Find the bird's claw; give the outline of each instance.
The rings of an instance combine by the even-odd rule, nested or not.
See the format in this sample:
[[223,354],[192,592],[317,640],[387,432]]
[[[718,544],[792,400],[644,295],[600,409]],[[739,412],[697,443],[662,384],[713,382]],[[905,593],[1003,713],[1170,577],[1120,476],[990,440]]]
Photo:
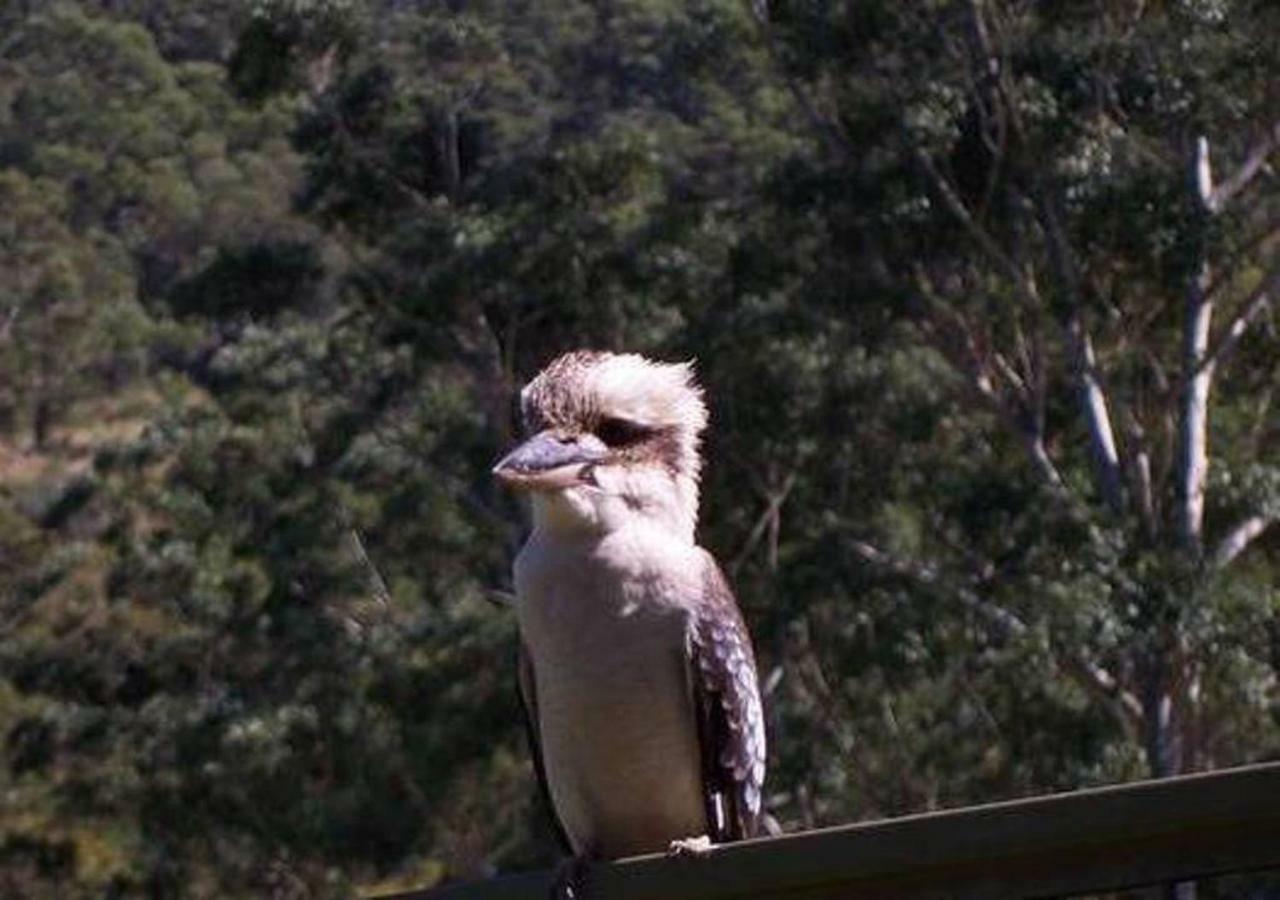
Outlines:
[[549,894],[550,900],[585,900],[588,896],[588,883],[589,861],[585,856],[575,856],[564,860],[557,866]]
[[671,841],[668,848],[667,855],[673,857],[686,857],[699,858],[707,856],[711,853],[713,846],[711,838],[704,834]]

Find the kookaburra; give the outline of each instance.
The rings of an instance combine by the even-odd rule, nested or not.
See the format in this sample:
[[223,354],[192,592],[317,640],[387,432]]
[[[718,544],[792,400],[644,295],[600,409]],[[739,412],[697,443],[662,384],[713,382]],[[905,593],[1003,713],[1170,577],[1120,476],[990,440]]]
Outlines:
[[608,859],[734,840],[757,833],[766,754],[764,724],[751,642],[734,599],[714,559],[695,542],[700,461],[699,443],[708,415],[690,365],[656,363],[638,355],[580,351],[558,357],[522,390],[521,407],[528,438],[497,464],[493,472],[505,483],[531,495],[533,530],[514,563],[516,606],[521,643],[520,688],[529,717],[535,766],[568,847],[580,859]]

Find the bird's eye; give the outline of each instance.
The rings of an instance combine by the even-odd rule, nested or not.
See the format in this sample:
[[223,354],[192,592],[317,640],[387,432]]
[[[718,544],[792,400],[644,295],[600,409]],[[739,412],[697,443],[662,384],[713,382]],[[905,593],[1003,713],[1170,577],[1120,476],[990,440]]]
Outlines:
[[636,443],[645,437],[650,431],[644,426],[625,419],[611,417],[602,420],[595,430],[595,434],[603,443],[612,448],[625,447]]

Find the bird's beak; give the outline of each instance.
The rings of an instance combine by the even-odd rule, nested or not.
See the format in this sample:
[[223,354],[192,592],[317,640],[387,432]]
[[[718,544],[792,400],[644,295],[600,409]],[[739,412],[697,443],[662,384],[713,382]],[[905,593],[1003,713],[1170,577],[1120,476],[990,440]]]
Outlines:
[[549,430],[540,432],[518,446],[496,464],[491,472],[502,482],[512,487],[536,490],[554,490],[590,482],[590,468],[605,458],[606,451],[578,437],[568,437]]

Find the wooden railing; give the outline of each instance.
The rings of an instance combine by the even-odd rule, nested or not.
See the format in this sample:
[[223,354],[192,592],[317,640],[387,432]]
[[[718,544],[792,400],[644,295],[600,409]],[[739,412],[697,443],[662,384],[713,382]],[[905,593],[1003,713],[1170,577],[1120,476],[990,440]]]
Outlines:
[[[617,900],[826,900],[830,898],[1009,898],[1050,897],[1176,882],[1223,874],[1280,867],[1280,762],[1214,772],[817,830],[717,847],[705,858],[640,857],[591,867],[587,889],[590,898]],[[394,895],[396,900],[510,900],[547,897],[551,875],[540,872]]]

